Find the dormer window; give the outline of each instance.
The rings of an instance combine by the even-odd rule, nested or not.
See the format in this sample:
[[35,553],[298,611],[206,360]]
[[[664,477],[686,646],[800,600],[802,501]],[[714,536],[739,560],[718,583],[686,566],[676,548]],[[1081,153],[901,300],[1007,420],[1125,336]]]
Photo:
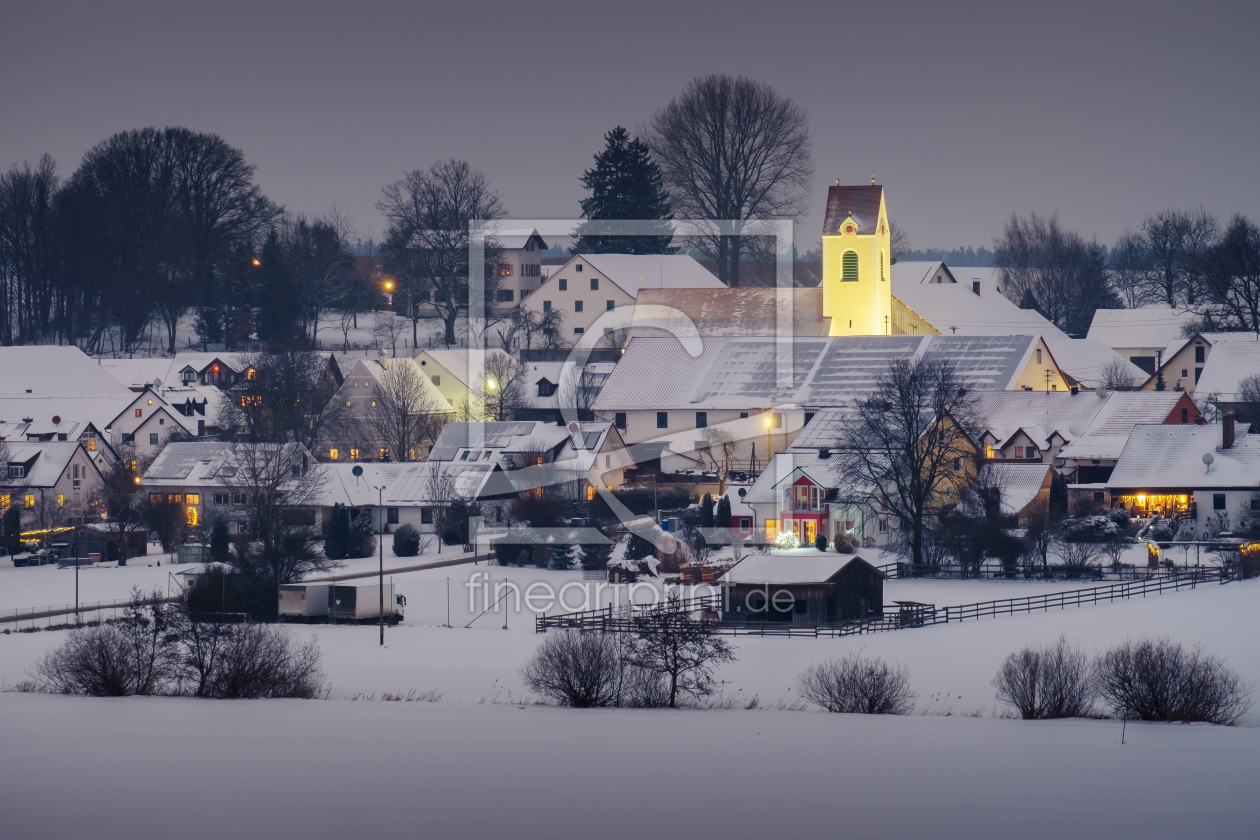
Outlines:
[[539,397],[551,397],[556,393],[557,385],[544,378],[537,381],[537,393]]

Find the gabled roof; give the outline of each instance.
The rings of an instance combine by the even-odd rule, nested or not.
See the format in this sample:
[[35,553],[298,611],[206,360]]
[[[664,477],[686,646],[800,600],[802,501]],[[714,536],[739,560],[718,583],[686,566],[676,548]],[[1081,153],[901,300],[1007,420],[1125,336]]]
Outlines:
[[1237,335],[1246,337],[1213,341],[1210,352],[1207,356],[1202,373],[1195,386],[1196,393],[1205,395],[1219,394],[1225,402],[1241,401],[1239,394],[1242,382],[1247,377],[1260,375],[1260,336],[1250,333]]
[[493,233],[493,240],[500,248],[516,250],[524,248],[529,241],[536,238],[544,249],[548,246],[544,238],[534,229],[506,228]]
[[1155,349],[1164,347],[1179,336],[1184,324],[1194,322],[1197,317],[1194,313],[1164,304],[1152,304],[1135,309],[1100,309],[1095,311],[1087,337],[1100,340],[1112,348],[1142,348]]
[[[90,358],[75,346],[51,345],[0,346],[0,398],[21,397],[115,397],[129,393],[127,388],[102,365]],[[63,416],[86,417],[82,414],[68,415],[63,412]]]
[[883,185],[832,185],[828,190],[826,210],[822,235],[834,235],[838,233],[841,225],[851,215],[859,228],[858,233],[864,235],[875,234],[883,191]]
[[1047,336],[1044,340],[1060,369],[1083,387],[1094,388],[1106,384],[1117,386],[1116,382],[1106,382],[1113,372],[1121,372],[1136,386],[1145,381],[1148,376],[1147,372],[1135,365],[1098,339],[1051,338]]
[[640,288],[725,288],[721,281],[690,256],[683,255],[580,254],[573,257],[566,266],[576,261],[581,261],[589,264],[628,294],[634,297]]
[[[1185,394],[1181,392],[1167,391],[1162,392],[1136,391],[1110,393],[1101,409],[1084,434],[1074,439],[1060,451],[1060,458],[1083,459],[1114,459],[1120,456],[1134,428],[1140,424],[1163,424]],[[1090,397],[1086,393],[1080,397]]]
[[81,446],[78,442],[29,442],[8,444],[8,464],[30,463],[26,475],[23,479],[10,479],[0,476],[0,483],[15,482],[31,488],[50,487],[55,485],[66,469],[68,463]]
[[53,416],[89,420],[100,429],[106,429],[111,421],[131,403],[136,394],[124,388],[114,395],[42,395],[38,394],[0,395],[0,421],[17,421],[27,417],[43,421],[50,421]]
[[[771,337],[705,338],[702,352],[695,359],[687,354],[675,338],[634,337],[594,403],[594,410],[745,408],[793,403],[809,407],[832,407],[846,404],[870,391],[893,360],[919,357],[952,361],[960,377],[971,389],[1011,389],[1023,369],[1038,339],[1034,336],[845,336],[796,338],[781,345]],[[781,346],[789,368],[789,379],[780,385],[777,371]]]
[[[1107,483],[1108,488],[1155,491],[1221,488],[1260,488],[1260,435],[1239,434],[1230,450],[1221,449],[1222,426],[1216,425],[1140,425],[1134,427]],[[1206,453],[1213,456],[1211,466],[1205,465],[1202,458]]]
[[637,291],[635,321],[631,335],[646,335],[659,334],[655,328],[641,324],[643,319],[637,307],[643,305],[659,305],[677,309],[693,323],[701,336],[778,336],[777,320],[781,309],[792,308],[792,333],[797,336],[827,336],[830,331],[830,319],[822,316],[822,287],[795,288],[781,291],[777,288],[755,287],[726,288],[676,289],[643,288]]
[[825,552],[819,552],[817,556],[797,556],[751,555],[738,562],[719,578],[719,583],[788,585],[797,584],[814,584],[832,581],[840,572],[854,562],[867,566],[883,577],[884,575],[859,556]]
[[773,504],[779,500],[781,488],[791,484],[802,474],[818,486],[829,489],[838,487],[839,481],[835,466],[838,462],[833,459],[820,459],[816,451],[789,450],[775,455],[760,474],[744,498],[746,504]]
[[[1067,335],[1035,310],[1021,309],[999,291],[991,269],[956,269],[962,279],[957,282],[932,283],[928,281],[945,265],[938,261],[899,262],[891,268],[892,295],[943,335],[989,335],[1000,336],[1016,334],[1041,335],[1048,339],[1068,339]],[[976,274],[981,286],[980,294],[975,293],[971,274]]]
[[998,447],[1005,446],[1020,428],[1041,448],[1045,448],[1051,434],[1057,433],[1066,440],[1072,441],[1086,434],[1091,424],[1106,404],[1095,392],[1085,392],[1074,396],[1067,392],[986,391],[975,394],[975,413],[980,429],[990,434],[997,442]]
[[984,463],[978,478],[981,485],[1000,488],[1002,513],[1009,515],[1019,514],[1036,499],[1042,488],[1046,486],[1047,476],[1053,469],[1048,463],[1021,463],[997,461]]
[[135,391],[139,391],[159,380],[164,384],[176,384],[170,373],[173,362],[171,357],[160,357],[156,358],[100,358],[100,365],[108,371],[123,384]]
[[423,389],[434,405],[434,410],[440,413],[453,413],[455,409],[432,382],[429,375],[411,358],[383,358],[361,359],[346,373],[344,377],[369,377],[376,383],[381,383],[386,371],[395,365],[409,365],[415,370]]
[[452,461],[456,459],[460,451],[475,445],[479,450],[505,453],[520,453],[549,452],[564,444],[569,438],[569,431],[563,427],[538,421],[501,421],[480,423],[468,422],[450,422],[444,425],[429,454],[429,461]]

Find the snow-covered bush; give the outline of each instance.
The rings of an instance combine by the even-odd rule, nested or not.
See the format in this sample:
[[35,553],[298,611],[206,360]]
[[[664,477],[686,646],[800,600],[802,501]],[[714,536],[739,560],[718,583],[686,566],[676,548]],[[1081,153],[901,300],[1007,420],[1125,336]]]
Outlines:
[[852,535],[846,534],[840,534],[836,536],[834,546],[837,552],[844,554],[852,554],[856,552],[859,547],[858,539]]
[[1130,512],[1126,509],[1122,508],[1116,508],[1108,511],[1106,516],[1120,528],[1123,530],[1129,523],[1131,518]]
[[1167,639],[1147,640],[1136,642],[1128,641],[1100,655],[1095,666],[1095,674],[1101,695],[1110,705],[1117,716],[1149,721],[1205,722],[1232,725],[1251,708],[1253,687],[1246,683],[1219,658],[1205,654],[1198,648],[1186,649],[1180,644]]
[[420,552],[420,535],[416,528],[409,524],[404,524],[395,531],[393,538],[393,550],[395,555],[401,557],[410,557],[417,556]]
[[999,701],[1015,708],[1023,719],[1046,719],[1089,716],[1093,710],[1097,695],[1091,664],[1084,653],[1061,636],[1055,643],[1043,648],[1027,648],[1011,654],[1005,659],[993,681]]
[[1122,533],[1122,526],[1108,516],[1100,515],[1095,515],[1064,520],[1061,530],[1061,539],[1065,542],[1089,542],[1093,543],[1106,542],[1116,538]]
[[798,548],[800,544],[797,535],[789,530],[778,535],[775,540],[775,547],[782,550],[790,550]]
[[798,687],[802,696],[830,712],[843,713],[904,715],[913,711],[917,694],[910,688],[907,669],[903,666],[890,666],[880,658],[866,658],[855,653],[838,660],[830,660],[812,666],[798,677]]

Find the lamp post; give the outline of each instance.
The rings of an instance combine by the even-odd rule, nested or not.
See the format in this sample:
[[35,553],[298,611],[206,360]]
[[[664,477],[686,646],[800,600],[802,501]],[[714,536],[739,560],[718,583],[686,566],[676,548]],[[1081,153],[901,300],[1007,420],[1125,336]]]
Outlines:
[[763,420],[767,430],[767,466],[773,454],[772,439],[772,435],[773,419],[772,414],[768,412]]
[[378,526],[378,556],[379,560],[378,577],[379,613],[378,615],[379,639],[380,646],[384,646],[384,601],[383,578],[383,531],[385,512],[383,505],[383,486],[377,486],[378,494],[378,509],[379,513]]

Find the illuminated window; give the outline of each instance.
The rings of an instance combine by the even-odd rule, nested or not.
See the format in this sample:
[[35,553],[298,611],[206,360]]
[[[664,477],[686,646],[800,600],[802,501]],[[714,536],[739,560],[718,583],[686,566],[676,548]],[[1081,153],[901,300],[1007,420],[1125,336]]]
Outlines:
[[7,509],[11,504],[11,494],[0,494],[0,509]]
[[[247,381],[254,381],[257,377],[257,373],[255,369],[251,368],[246,370],[246,377]],[[194,522],[189,524],[195,524]]]
[[140,408],[136,408],[135,411],[135,417],[142,417],[142,409]]
[[330,460],[338,460],[339,456],[339,449],[333,448],[329,450],[329,456]]
[[167,497],[167,501],[173,503],[182,503],[183,499],[183,494],[169,494]]
[[352,406],[351,405],[351,401],[349,400],[347,400],[345,404],[348,407]]
[[35,504],[35,498],[34,494],[24,494],[24,506],[28,508],[33,508]]
[[199,494],[188,494],[186,498],[187,505],[196,506],[200,504]]
[[88,451],[96,451],[96,440],[93,436],[87,439],[87,447]]
[[588,501],[594,500],[596,492],[595,486],[587,486],[587,494],[586,496]]
[[191,506],[186,508],[186,524],[189,526],[198,526],[198,512],[196,508]]
[[65,502],[65,498],[64,494],[57,494],[57,503],[58,507],[64,507]]
[[846,251],[842,256],[842,270],[841,281],[857,281],[859,268],[858,257],[856,251]]
[[356,448],[352,448],[349,450],[350,456],[350,460],[355,461],[359,460],[359,450]]
[[389,448],[381,448],[379,451],[379,456],[381,460],[386,460],[389,456]]
[[994,448],[991,446],[986,446],[985,457],[990,459],[994,458]]
[[148,405],[152,405],[153,403],[152,399],[150,399],[146,401]]
[[374,399],[371,403],[371,406],[374,407],[378,404],[376,402]]
[[880,281],[886,281],[885,270],[885,253],[883,249],[881,249],[880,254]]
[[510,263],[503,263],[500,267],[500,272],[501,276],[506,277],[511,276],[512,272],[512,267]]

